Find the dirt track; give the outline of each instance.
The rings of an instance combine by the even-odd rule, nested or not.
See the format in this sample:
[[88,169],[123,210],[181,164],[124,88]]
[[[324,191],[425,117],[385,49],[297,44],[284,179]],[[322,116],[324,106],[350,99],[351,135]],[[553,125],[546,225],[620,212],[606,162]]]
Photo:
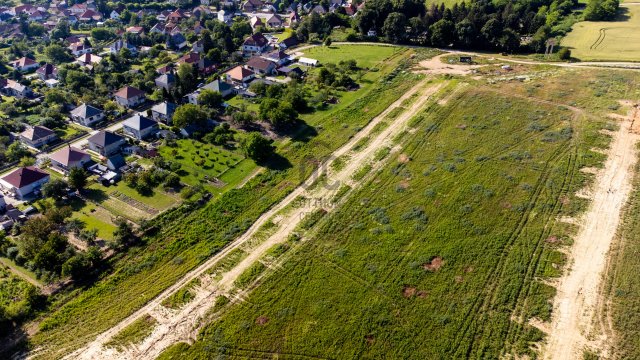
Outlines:
[[[274,234],[251,250],[248,256],[221,277],[220,281],[214,281],[205,273],[228,253],[248,242],[263,225],[300,196],[318,199],[331,199],[338,188],[319,186],[309,190],[307,186],[300,186],[275,207],[263,214],[249,230],[221,252],[187,275],[148,304],[124,320],[116,326],[101,334],[91,343],[65,357],[76,359],[154,359],[167,347],[180,341],[191,342],[196,336],[209,309],[213,306],[216,296],[229,293],[235,280],[245,270],[261,258],[273,246],[286,240],[306,214],[321,208],[324,202],[316,202],[286,212],[277,222],[278,228]],[[422,109],[431,96],[440,89],[442,85],[425,86],[426,81],[422,81],[401,97],[385,111],[375,118],[346,144],[333,153],[332,157],[310,179],[317,179],[320,172],[328,170],[331,160],[349,153],[350,158],[339,172],[327,174],[328,183],[351,183],[355,188],[359,185],[351,182],[351,176],[366,163],[372,161],[377,151],[392,144],[392,140],[407,127],[408,121]],[[121,352],[103,346],[110,339],[145,314],[149,314],[158,320],[158,324],[150,336],[141,343],[136,344]],[[159,304],[195,278],[201,279],[202,285],[196,289],[196,298],[179,310],[170,310]],[[377,124],[386,119],[389,113],[415,94],[420,95],[411,106],[397,117],[364,148],[354,154],[351,150],[358,141],[370,135]]]
[[632,188],[633,168],[637,160],[636,145],[640,136],[631,131],[632,120],[627,118],[620,122],[620,129],[612,134],[613,138],[604,167],[598,174],[593,187],[590,192],[592,200],[587,213],[581,219],[581,229],[575,238],[569,253],[569,268],[558,284],[554,307],[553,321],[549,329],[547,344],[544,348],[544,358],[557,360],[582,359],[584,349],[595,350],[605,357],[609,355],[611,339],[606,338],[610,329],[595,328],[595,317],[600,310],[598,306],[602,304],[602,277],[606,264],[610,247],[620,223],[621,211],[627,200]]

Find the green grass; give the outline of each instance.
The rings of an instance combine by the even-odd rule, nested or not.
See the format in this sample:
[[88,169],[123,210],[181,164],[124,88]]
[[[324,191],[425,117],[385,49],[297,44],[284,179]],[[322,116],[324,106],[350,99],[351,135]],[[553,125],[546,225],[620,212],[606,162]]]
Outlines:
[[360,67],[369,68],[373,67],[381,61],[402,50],[401,48],[388,46],[364,45],[351,44],[349,45],[333,45],[329,47],[319,46],[303,50],[304,56],[319,60],[320,64],[333,63],[337,63],[342,60],[356,60]]
[[599,61],[640,61],[640,8],[637,6],[627,6],[621,5],[622,12],[616,21],[598,22],[591,22],[585,21],[576,23],[572,28],[572,31],[562,40],[561,45],[570,48],[572,52],[572,56],[584,61],[592,60]]
[[157,323],[156,319],[149,315],[145,315],[145,316],[137,320],[124,329],[119,333],[112,337],[110,341],[105,344],[106,347],[113,347],[121,349],[131,344],[135,344],[150,335],[154,327]]
[[399,145],[404,148],[377,175],[353,194],[328,220],[319,223],[316,236],[290,251],[289,260],[265,276],[245,301],[228,308],[219,320],[208,326],[188,352],[182,349],[184,360],[223,355],[228,357],[287,356],[330,358],[405,358],[427,359],[446,358],[498,358],[519,355],[536,356],[532,345],[544,335],[526,323],[532,317],[549,320],[554,289],[538,280],[548,274],[557,276],[565,258],[547,238],[570,232],[566,224],[555,222],[558,216],[573,212],[574,193],[590,179],[579,171],[581,167],[598,165],[604,158],[589,149],[606,145],[606,137],[597,132],[607,124],[582,117],[571,122],[572,113],[562,107],[514,98],[475,86],[460,93],[445,106],[433,105],[413,122],[415,128]]
[[194,279],[182,288],[172,295],[164,300],[161,305],[171,309],[178,309],[187,303],[194,299],[195,295],[193,288],[196,286],[200,285],[199,279]]
[[177,147],[162,146],[159,149],[161,156],[168,160],[177,162],[182,165],[181,180],[185,183],[192,186],[201,184],[208,185],[206,177],[210,180],[221,177],[227,171],[238,165],[243,160],[242,156],[213,145],[201,143],[190,139],[182,139],[176,141]]
[[266,268],[265,265],[260,262],[256,262],[248,268],[234,281],[234,285],[239,288],[244,288],[250,285],[263,273]]
[[160,186],[152,190],[150,194],[143,195],[139,193],[134,189],[128,186],[125,181],[121,181],[116,184],[107,188],[102,188],[106,190],[107,194],[111,195],[117,192],[144,204],[161,211],[175,205],[179,202],[179,196],[166,193],[162,190]]
[[185,207],[162,214],[153,222],[163,229],[153,236],[145,237],[143,246],[132,248],[114,263],[112,273],[106,275],[98,282],[68,301],[54,303],[52,312],[43,317],[39,332],[30,338],[30,346],[45,348],[36,358],[45,359],[59,358],[61,353],[84,344],[98,333],[112,326],[151,300],[185,274],[214,254],[244,231],[267,209],[288,194],[316,168],[319,159],[324,159],[416,83],[421,77],[402,71],[413,65],[408,59],[411,54],[418,53],[423,57],[433,55],[434,51],[406,50],[394,54],[378,65],[380,71],[364,75],[370,81],[329,109],[303,116],[307,123],[316,129],[303,128],[294,134],[292,140],[280,144],[277,151],[288,162],[268,165],[277,169],[267,169],[252,179],[241,189],[230,189],[201,208]]

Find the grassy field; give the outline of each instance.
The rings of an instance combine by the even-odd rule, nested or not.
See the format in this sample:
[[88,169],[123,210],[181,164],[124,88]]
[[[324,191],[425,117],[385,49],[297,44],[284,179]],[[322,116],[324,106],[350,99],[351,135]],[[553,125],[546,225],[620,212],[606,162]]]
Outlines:
[[111,339],[106,345],[106,346],[110,347],[123,348],[130,344],[138,342],[150,334],[157,322],[158,321],[149,315],[146,316],[134,322]]
[[[202,208],[185,208],[162,214],[154,221],[162,230],[155,235],[146,237],[144,246],[133,248],[113,265],[114,272],[68,302],[52,304],[55,311],[43,317],[39,332],[30,339],[30,347],[46,349],[37,353],[37,358],[56,359],[65,351],[85,343],[98,333],[105,330],[133,312],[246,230],[263,212],[285,196],[313,171],[321,159],[325,158],[417,82],[421,77],[405,71],[418,59],[432,56],[435,52],[424,50],[405,50],[386,57],[383,53],[379,58],[378,71],[367,75],[368,81],[338,104],[304,117],[309,126],[301,129],[289,140],[280,145],[277,150],[282,159],[252,179],[241,189],[231,189]],[[419,55],[413,60],[408,60],[413,53]]]
[[589,22],[585,21],[576,23],[573,27],[571,32],[562,40],[561,45],[570,48],[572,52],[572,56],[584,61],[590,60],[599,61],[640,61],[640,7],[636,6],[623,6],[619,7],[622,11],[617,20],[608,22]]
[[351,45],[336,45],[331,47],[319,46],[303,50],[304,56],[319,60],[320,64],[331,63],[337,63],[342,60],[357,60],[359,67],[372,68],[383,59],[388,57],[397,52],[402,51],[399,47],[385,46]]
[[[571,225],[555,221],[561,215],[576,214],[585,204],[573,194],[591,179],[578,170],[585,166],[599,166],[604,156],[590,149],[607,147],[608,138],[598,132],[609,124],[570,111],[567,107],[504,95],[492,87],[470,86],[443,106],[435,104],[412,122],[415,131],[404,134],[399,153],[331,216],[320,221],[313,237],[288,253],[290,257],[262,280],[246,300],[225,310],[218,321],[210,325],[182,358],[192,359],[222,355],[232,358],[272,357],[297,358],[499,358],[515,355],[536,355],[533,346],[544,334],[527,323],[530,318],[549,320],[554,289],[539,280],[558,276],[565,257],[557,248],[570,242]],[[522,83],[512,83],[512,87],[526,88]]]

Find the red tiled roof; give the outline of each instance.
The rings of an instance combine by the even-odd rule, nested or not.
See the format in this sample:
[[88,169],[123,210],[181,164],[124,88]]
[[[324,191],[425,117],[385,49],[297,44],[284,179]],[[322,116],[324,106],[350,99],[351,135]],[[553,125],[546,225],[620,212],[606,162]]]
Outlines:
[[128,99],[135,97],[140,96],[145,94],[145,92],[136,88],[129,86],[125,86],[116,92],[114,95],[115,96],[123,98]]
[[46,177],[50,177],[48,173],[38,168],[31,166],[28,167],[20,168],[3,177],[2,180],[8,183],[16,188],[21,188],[31,184],[40,180]]

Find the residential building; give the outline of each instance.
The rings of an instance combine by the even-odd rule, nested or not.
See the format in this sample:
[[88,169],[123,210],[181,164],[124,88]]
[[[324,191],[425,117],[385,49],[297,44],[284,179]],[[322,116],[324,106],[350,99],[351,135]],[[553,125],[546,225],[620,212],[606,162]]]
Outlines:
[[68,47],[71,51],[73,55],[77,57],[84,54],[90,53],[92,52],[92,48],[91,47],[86,45],[82,42],[76,42],[74,43],[73,43]]
[[20,99],[27,98],[32,96],[32,90],[28,87],[16,81],[8,79],[0,79],[0,92],[5,95],[14,97]]
[[300,57],[298,60],[298,63],[305,66],[311,67],[315,67],[319,65],[319,61],[318,60],[304,57]]
[[44,81],[47,80],[52,79],[56,79],[58,75],[58,70],[56,66],[52,64],[47,63],[38,69],[36,72],[40,79]]
[[298,40],[295,36],[288,37],[290,38],[285,39],[278,43],[278,48],[282,50],[285,50],[295,46],[298,45],[299,41]]
[[49,181],[50,175],[46,172],[36,167],[30,166],[17,169],[1,178],[0,179],[0,185],[3,189],[12,193],[17,199],[24,199],[40,189],[43,185]]
[[39,148],[46,144],[56,140],[57,136],[54,131],[46,127],[37,125],[29,128],[20,134],[20,140],[26,145],[35,148]]
[[103,156],[107,157],[120,151],[122,147],[126,142],[125,138],[112,132],[102,130],[92,136],[88,138],[89,149]]
[[31,70],[38,69],[39,65],[35,60],[25,57],[20,58],[14,61],[10,62],[10,65],[16,70],[23,72],[27,72]]
[[87,153],[79,149],[70,146],[66,146],[50,155],[49,158],[51,161],[52,166],[66,173],[67,172],[74,168],[84,168],[92,161],[91,156]]
[[91,127],[96,123],[101,121],[104,119],[105,115],[103,111],[91,105],[83,104],[79,106],[70,112],[71,118],[74,121],[85,126]]
[[269,41],[261,33],[257,33],[250,36],[243,42],[242,49],[243,55],[248,56],[258,54],[265,52],[269,46]]
[[115,100],[119,105],[130,108],[137,106],[145,102],[146,98],[145,92],[136,88],[130,86],[126,86],[118,90],[114,95]]
[[124,39],[120,39],[110,44],[109,48],[109,52],[113,54],[115,54],[119,53],[121,49],[126,48],[133,54],[137,54],[137,49],[134,45],[130,44],[125,40]]
[[187,95],[188,102],[192,104],[198,105],[198,98],[203,90],[210,90],[218,92],[224,97],[231,95],[234,91],[232,85],[226,82],[219,80],[215,80],[209,83],[202,87]]
[[264,75],[271,75],[275,72],[276,68],[276,64],[275,63],[264,58],[259,56],[252,56],[246,64],[247,68],[253,71],[254,73]]
[[225,74],[227,81],[236,84],[240,85],[245,86],[256,77],[252,70],[245,68],[241,66],[236,66],[236,67],[226,72]]
[[288,54],[281,50],[275,50],[260,56],[265,59],[275,63],[278,66],[282,66],[287,64],[290,60],[290,58]]
[[76,59],[76,63],[83,66],[92,67],[96,64],[101,62],[102,61],[102,57],[89,53],[87,53],[82,55]]
[[154,134],[159,130],[158,123],[155,121],[139,114],[137,114],[129,118],[123,122],[123,130],[125,134],[130,136],[138,140],[144,139]]
[[175,87],[177,83],[177,81],[176,77],[173,73],[169,72],[170,73],[166,73],[159,76],[155,79],[155,84],[158,88],[162,88],[168,91],[169,91]]
[[152,117],[155,121],[162,122],[168,125],[170,125],[172,122],[173,115],[177,107],[177,105],[171,102],[164,101],[164,102],[154,105],[151,109],[151,113]]

